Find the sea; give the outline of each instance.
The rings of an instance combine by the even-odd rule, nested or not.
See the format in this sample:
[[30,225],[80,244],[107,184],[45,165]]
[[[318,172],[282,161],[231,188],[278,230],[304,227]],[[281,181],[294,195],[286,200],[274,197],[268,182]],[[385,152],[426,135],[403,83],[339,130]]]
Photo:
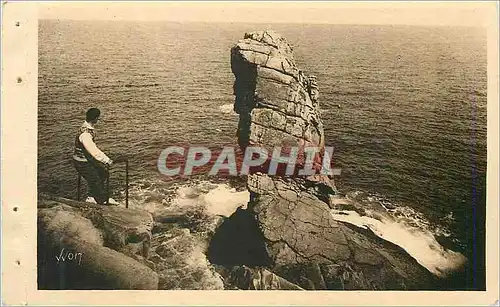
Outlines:
[[[393,242],[404,248],[435,275],[447,275],[452,289],[485,289],[486,141],[487,80],[486,30],[481,28],[390,25],[192,23],[164,22],[40,20],[38,52],[38,188],[40,192],[75,198],[77,177],[71,161],[74,139],[89,107],[99,107],[103,113],[97,127],[97,145],[110,156],[125,153],[129,156],[130,196],[134,205],[154,208],[166,204],[166,194],[194,185],[216,183],[214,190],[200,188],[200,198],[210,195],[210,203],[226,204],[232,199],[242,202],[241,189],[234,188],[238,178],[226,182],[203,175],[171,182],[160,176],[157,166],[158,155],[168,146],[186,144],[215,148],[236,143],[238,116],[232,111],[234,78],[230,66],[230,48],[249,31],[274,30],[284,36],[293,47],[297,66],[306,73],[317,76],[320,94],[321,117],[324,123],[327,146],[334,146],[334,164],[342,173],[334,179],[339,192],[360,203],[379,203],[386,213],[364,217],[343,214],[336,217],[374,232],[390,241],[393,233],[401,232]],[[111,172],[111,185],[116,199],[123,201],[125,185],[124,165],[117,165]]]

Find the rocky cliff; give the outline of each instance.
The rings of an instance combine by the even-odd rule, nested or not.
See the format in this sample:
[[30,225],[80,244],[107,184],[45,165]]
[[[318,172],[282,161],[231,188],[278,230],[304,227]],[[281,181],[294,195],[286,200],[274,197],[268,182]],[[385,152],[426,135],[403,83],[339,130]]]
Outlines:
[[142,209],[101,206],[45,195],[39,195],[38,214],[38,289],[135,289],[139,290],[176,289],[208,290],[223,289],[223,282],[207,260],[204,252],[206,248],[205,233],[210,233],[215,226],[214,217],[205,215],[196,208],[166,208],[154,215]]
[[[337,195],[333,180],[325,175],[305,177],[269,176],[263,173],[255,172],[248,176],[248,186],[251,196],[247,214],[260,233],[254,237],[254,241],[262,241],[262,246],[255,242],[256,249],[248,252],[258,255],[262,261],[257,264],[266,266],[269,270],[304,289],[422,289],[432,287],[433,276],[402,249],[377,237],[368,231],[334,220],[330,212],[331,208],[342,202]],[[261,31],[246,34],[231,50],[231,65],[235,78],[234,88],[235,100],[234,110],[239,114],[238,142],[241,147],[260,146],[271,152],[273,147],[295,146],[300,147],[314,146],[325,147],[323,125],[319,113],[319,91],[315,78],[304,74],[296,65],[292,48],[283,37],[273,31]]]
[[[39,194],[38,213],[38,280],[40,289],[227,289],[280,290],[405,289],[432,289],[436,279],[401,248],[378,237],[369,231],[334,219],[331,210],[350,205],[338,194],[332,178],[325,175],[300,176],[296,171],[290,177],[279,173],[275,176],[266,175],[265,169],[253,169],[246,179],[246,188],[249,192],[248,206],[241,206],[228,218],[217,215],[201,205],[188,206],[186,201],[177,206],[167,195],[153,212],[146,212],[146,204],[140,202],[131,208],[100,206]],[[234,110],[239,114],[238,143],[242,149],[252,146],[259,146],[271,152],[275,147],[290,148],[325,147],[325,138],[320,113],[318,85],[315,78],[302,72],[296,65],[291,47],[283,37],[271,31],[248,33],[231,50],[231,67],[235,77],[234,89],[235,99]],[[190,199],[199,199],[201,193],[212,188],[188,188],[184,196]],[[321,150],[315,157],[313,167],[317,170],[324,154]],[[305,165],[304,156],[299,154],[298,167]],[[363,213],[363,208],[353,207],[349,209]]]
[[119,207],[105,207],[41,195],[39,199],[38,216],[38,281],[40,289],[158,289],[158,275],[145,264],[149,255],[153,222],[151,215],[144,211],[127,209]]

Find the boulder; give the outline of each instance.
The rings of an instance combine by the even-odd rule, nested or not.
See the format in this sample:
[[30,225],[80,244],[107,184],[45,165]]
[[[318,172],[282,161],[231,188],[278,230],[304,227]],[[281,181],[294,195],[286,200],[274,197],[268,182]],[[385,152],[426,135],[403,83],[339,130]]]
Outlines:
[[102,230],[105,235],[105,239],[106,245],[118,251],[122,250],[131,243],[140,244],[140,250],[132,254],[137,254],[147,259],[149,256],[150,243],[152,234],[151,233],[154,223],[152,216],[147,211],[130,209],[116,206],[106,206],[101,209],[90,212],[87,215],[98,228]]
[[142,210],[126,208],[118,206],[104,206],[88,203],[81,202],[59,197],[54,197],[43,195],[39,201],[39,208],[50,208],[59,210],[54,208],[63,208],[90,220],[95,227],[100,230],[104,243],[104,245],[115,250],[126,252],[135,257],[136,254],[142,258],[148,258],[153,227],[154,223],[152,215],[146,211]]
[[38,280],[40,289],[144,289],[153,290],[158,288],[158,275],[148,267],[122,253],[104,246],[104,240],[103,231],[96,228],[90,220],[79,214],[77,209],[66,205],[58,205],[50,208],[43,208],[38,210]]

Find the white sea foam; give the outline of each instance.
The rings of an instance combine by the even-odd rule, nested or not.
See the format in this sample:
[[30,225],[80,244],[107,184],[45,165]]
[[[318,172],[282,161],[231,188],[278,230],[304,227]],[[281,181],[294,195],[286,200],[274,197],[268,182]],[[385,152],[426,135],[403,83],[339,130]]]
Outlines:
[[206,181],[195,181],[167,187],[162,186],[161,183],[140,183],[133,186],[130,192],[131,197],[130,202],[130,207],[145,210],[155,215],[160,215],[163,210],[175,210],[184,211],[194,208],[203,208],[204,211],[212,215],[230,216],[239,207],[245,208],[250,198],[248,190],[238,191],[226,184],[217,183],[217,184]]
[[234,104],[232,103],[230,104],[226,104],[219,106],[219,110],[224,113],[228,114],[232,113],[237,114],[235,113],[234,112]]
[[[174,200],[174,204],[185,207],[186,206],[201,206],[205,207],[207,213],[214,215],[220,215],[228,217],[239,207],[245,208],[250,198],[250,194],[247,190],[238,192],[235,188],[232,188],[226,184],[209,184],[205,182],[199,185],[204,185],[205,189],[200,189],[200,186],[191,187],[191,186],[180,188],[178,191],[177,196]],[[207,185],[210,187],[207,189]]]
[[[333,219],[368,229],[378,236],[401,247],[405,250],[424,267],[437,276],[444,276],[462,266],[466,260],[462,254],[446,249],[439,244],[435,236],[450,236],[450,232],[444,227],[435,227],[420,213],[411,208],[403,206],[394,207],[375,197],[365,198],[368,203],[361,201],[364,195],[360,192],[349,195],[360,201],[365,209],[365,215],[361,215],[354,211],[342,210],[332,210]],[[175,185],[167,188],[160,185],[148,183],[145,187],[138,185],[133,186],[131,192],[131,207],[141,208],[155,214],[160,214],[162,210],[198,208],[204,208],[205,212],[213,215],[230,216],[239,207],[245,208],[250,198],[248,190],[238,191],[226,184],[198,181]],[[338,205],[353,203],[353,199],[338,199]],[[376,208],[368,204],[375,203],[380,204]],[[450,216],[446,218],[454,218]]]
[[459,268],[465,263],[466,259],[463,255],[457,252],[443,248],[437,241],[433,233],[430,231],[410,222],[415,220],[409,217],[408,219],[402,218],[397,218],[384,214],[378,214],[374,211],[366,210],[366,215],[362,216],[354,211],[346,211],[332,210],[332,214],[335,220],[345,222],[362,228],[369,229],[378,236],[401,247],[407,252],[423,266],[436,276],[443,277],[448,273]]

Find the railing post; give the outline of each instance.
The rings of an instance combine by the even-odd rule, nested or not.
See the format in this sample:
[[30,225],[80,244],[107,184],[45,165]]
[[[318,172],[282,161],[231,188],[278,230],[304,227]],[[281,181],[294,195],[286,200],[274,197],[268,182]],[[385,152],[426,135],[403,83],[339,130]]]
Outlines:
[[106,165],[107,174],[107,178],[106,197],[106,204],[109,204],[110,190],[110,169],[109,165]]
[[81,180],[81,176],[79,172],[77,175],[77,201],[80,201],[80,192]]
[[128,208],[129,200],[129,190],[128,192],[129,186],[129,175],[128,170],[129,164],[127,159],[125,163],[126,169],[126,208]]

